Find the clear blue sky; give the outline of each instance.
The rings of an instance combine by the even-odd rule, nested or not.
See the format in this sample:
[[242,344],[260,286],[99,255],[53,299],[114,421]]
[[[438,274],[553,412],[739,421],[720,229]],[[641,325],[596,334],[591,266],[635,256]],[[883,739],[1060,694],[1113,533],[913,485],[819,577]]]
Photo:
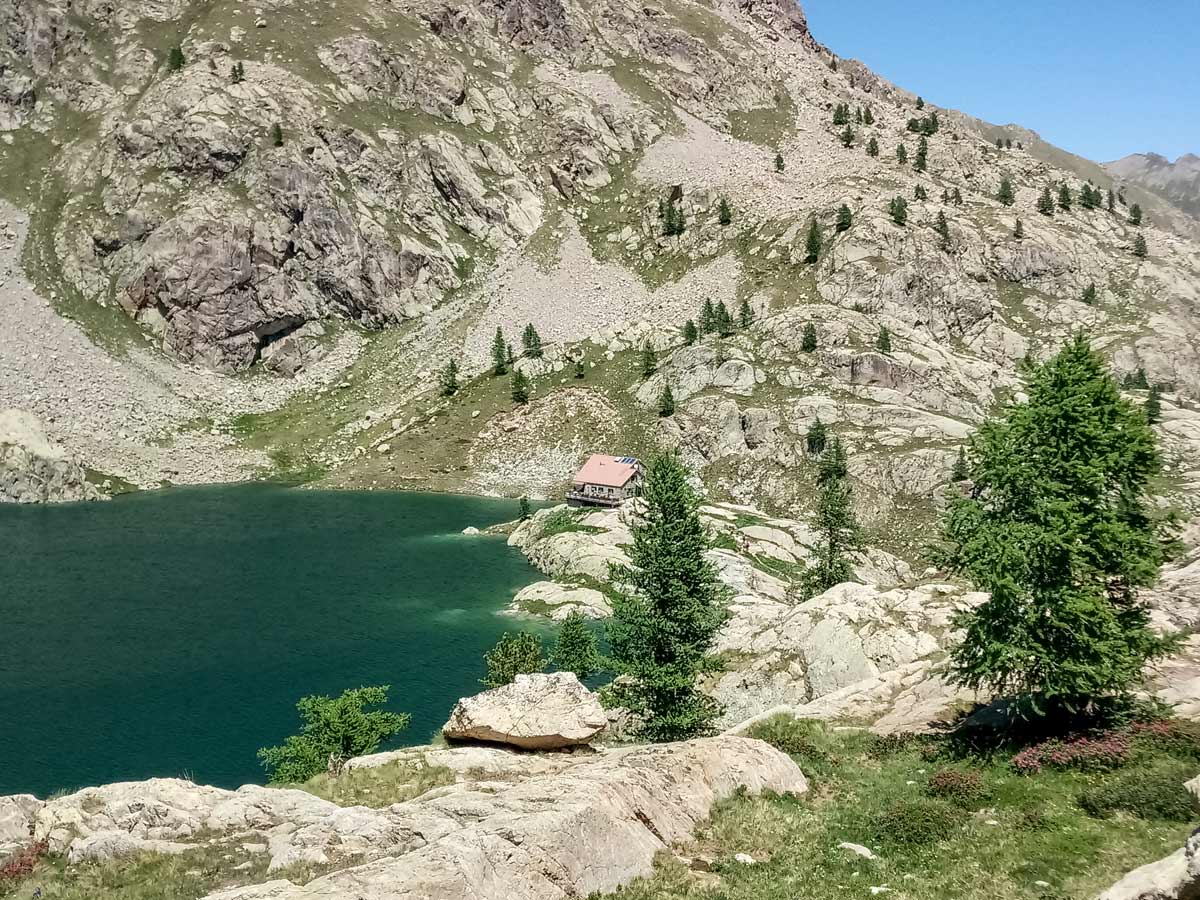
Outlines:
[[1200,154],[1200,0],[1156,0],[1147,3],[1107,0],[925,0],[800,0],[815,38],[840,56],[858,59],[889,80],[942,106],[955,108],[997,124],[1017,123],[1035,130],[1051,143],[1102,163],[1135,152],[1155,151],[1172,159],[1187,152]]

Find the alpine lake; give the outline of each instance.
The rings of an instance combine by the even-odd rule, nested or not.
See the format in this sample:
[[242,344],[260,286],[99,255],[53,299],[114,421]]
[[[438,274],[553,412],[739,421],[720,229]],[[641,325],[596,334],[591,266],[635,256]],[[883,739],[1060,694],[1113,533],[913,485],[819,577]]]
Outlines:
[[439,494],[302,490],[264,483],[137,492],[107,502],[53,506],[0,506],[0,792],[38,794],[165,775],[229,788],[266,779],[255,752],[298,730],[297,699],[376,683],[391,685],[389,708],[412,714],[411,725],[390,746],[425,744],[443,724],[457,699],[482,689],[483,655],[505,631],[532,627],[500,614],[514,593],[540,576],[501,536],[461,534],[468,525],[482,529],[517,517],[516,501]]

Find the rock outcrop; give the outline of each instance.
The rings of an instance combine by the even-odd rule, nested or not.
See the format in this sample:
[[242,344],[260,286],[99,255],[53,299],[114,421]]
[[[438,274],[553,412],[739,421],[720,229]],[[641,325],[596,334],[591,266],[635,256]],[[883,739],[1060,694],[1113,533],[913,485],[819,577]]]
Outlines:
[[442,766],[457,774],[456,783],[385,808],[341,807],[302,791],[249,786],[233,792],[168,778],[90,788],[46,802],[21,797],[0,799],[0,840],[27,841],[30,835],[49,840],[51,850],[77,862],[141,852],[173,853],[212,843],[269,855],[272,873],[302,862],[336,869],[303,887],[281,879],[219,892],[208,900],[241,900],[355,897],[370,900],[404,896],[470,900],[559,900],[612,890],[651,870],[655,855],[687,837],[710,814],[713,804],[739,790],[802,794],[808,789],[804,776],[790,758],[759,741],[724,737],[648,747],[630,747],[584,755],[557,754],[549,757],[478,747],[450,749],[416,748],[350,762],[350,769],[404,760]]
[[552,750],[585,745],[597,736],[608,724],[607,716],[596,695],[583,686],[574,674],[566,671],[547,674],[518,675],[512,683],[459,700],[443,729],[444,737],[454,741],[478,741],[503,744],[527,750]]
[[39,421],[27,412],[15,409],[0,410],[0,502],[37,503],[96,500],[101,498],[101,492],[87,480],[86,472],[67,450],[50,439]]

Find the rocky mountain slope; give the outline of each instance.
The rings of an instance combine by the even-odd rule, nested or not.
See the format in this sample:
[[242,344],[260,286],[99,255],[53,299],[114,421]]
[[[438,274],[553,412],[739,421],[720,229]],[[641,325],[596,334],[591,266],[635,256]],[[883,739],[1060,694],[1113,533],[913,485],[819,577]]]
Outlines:
[[[92,466],[139,484],[241,477],[254,467],[335,486],[415,487],[556,496],[585,453],[679,446],[715,498],[802,520],[811,509],[812,476],[803,438],[818,418],[849,443],[860,511],[883,548],[915,558],[960,444],[993,406],[1019,390],[1021,361],[1046,355],[1074,328],[1086,327],[1130,386],[1165,385],[1172,470],[1163,493],[1181,495],[1193,472],[1189,418],[1200,383],[1195,321],[1200,253],[1184,216],[1148,198],[1146,222],[1132,226],[1124,208],[1081,204],[1085,176],[1103,195],[1115,183],[1098,166],[1061,153],[1030,134],[928,104],[819,44],[792,0],[600,0],[481,0],[464,5],[342,0],[317,13],[295,2],[143,0],[120,5],[0,0],[3,55],[0,191],[29,212],[28,240],[8,287],[21,301],[4,305],[20,373],[0,380],[0,402],[30,406]],[[115,365],[100,397],[86,396],[46,359],[38,302],[72,318]],[[497,326],[514,342],[535,321],[548,352],[517,364],[534,379],[533,403],[513,410],[506,379],[483,378]],[[752,310],[752,326],[686,346],[678,328],[706,299]],[[467,383],[452,401],[437,397],[437,368],[457,358]],[[1036,202],[1065,184],[1073,202],[1043,215]],[[657,372],[643,380],[637,350],[648,341],[657,351]],[[670,384],[677,414],[659,421],[656,398]],[[805,239],[814,220],[824,239],[814,258]],[[677,209],[683,232],[666,234],[666,211]],[[908,202],[903,224],[889,213],[896,197]],[[817,328],[817,348],[804,349],[807,324]],[[94,404],[131,414],[96,416]],[[844,104],[849,126],[832,123]]]
[[1193,217],[1200,218],[1200,156],[1186,153],[1173,162],[1156,153],[1131,154],[1118,160],[1105,164],[1105,169],[1113,176],[1121,181],[1141,186],[1164,198]]

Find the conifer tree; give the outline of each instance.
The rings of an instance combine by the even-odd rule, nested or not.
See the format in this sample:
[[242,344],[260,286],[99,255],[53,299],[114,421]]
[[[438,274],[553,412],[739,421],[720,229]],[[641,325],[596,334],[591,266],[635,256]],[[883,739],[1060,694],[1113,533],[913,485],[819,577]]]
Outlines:
[[811,264],[816,263],[819,259],[823,243],[823,239],[820,227],[815,217],[810,220],[810,224],[806,239],[806,262]]
[[853,565],[848,555],[863,549],[862,535],[852,509],[852,496],[848,481],[848,469],[845,450],[839,438],[833,437],[821,457],[817,478],[819,490],[816,516],[813,525],[819,536],[814,563],[804,576],[804,586],[808,597],[815,596],[838,584],[853,580]]
[[186,66],[186,58],[182,50],[181,46],[177,44],[172,46],[169,50],[167,61],[167,68],[169,72],[177,72]]
[[1006,176],[1001,179],[999,190],[997,194],[997,200],[1005,206],[1011,206],[1015,204],[1016,196],[1012,184],[1009,178]]
[[458,374],[458,366],[456,360],[450,359],[440,374],[439,382],[441,395],[447,397],[453,396],[459,391]]
[[970,470],[966,455],[965,448],[960,446],[957,458],[952,468],[951,475],[951,480],[956,483],[968,480],[970,477]]
[[721,198],[718,209],[718,218],[720,226],[728,226],[732,221],[732,211],[728,202],[725,198]]
[[511,381],[511,398],[514,404],[519,405],[524,405],[528,403],[530,398],[530,385],[529,380],[525,374],[519,369],[513,369]]
[[738,326],[743,329],[749,328],[754,323],[754,313],[748,298],[743,298],[739,306],[738,321]]
[[1156,424],[1161,418],[1161,391],[1158,385],[1153,385],[1149,387],[1147,398],[1143,406],[1143,410],[1147,423],[1151,425]]
[[523,355],[527,357],[536,359],[544,357],[544,350],[540,336],[531,322],[525,326],[522,336]]
[[500,376],[506,374],[507,370],[507,345],[501,328],[499,326],[496,331],[492,346],[493,376]]
[[863,121],[865,125],[872,126],[875,122],[872,110],[869,106],[864,108],[863,115]]
[[699,328],[702,335],[712,333],[716,327],[716,314],[715,307],[710,298],[706,298],[703,305],[700,317],[700,324]]
[[574,375],[575,379],[584,379],[586,376],[586,367],[584,359],[582,357],[575,361],[574,370]]
[[651,343],[647,340],[643,344],[641,349],[640,364],[641,379],[645,380],[654,375],[657,370],[657,361],[655,352]]
[[530,502],[528,497],[523,495],[519,499],[518,505],[519,519],[521,521],[526,521],[531,517],[532,513]]
[[715,309],[715,322],[716,330],[720,336],[727,337],[733,334],[735,329],[733,319],[728,309],[723,301],[719,301]]
[[940,246],[943,251],[949,251],[951,248],[951,232],[944,211],[939,210],[935,225],[935,232],[940,236]]
[[852,212],[848,206],[844,204],[838,210],[835,228],[840,233],[849,230],[853,223],[853,216]]
[[1086,210],[1091,210],[1096,208],[1098,201],[1094,198],[1092,186],[1085,183],[1080,191],[1080,207]]
[[273,147],[282,147],[284,143],[284,134],[281,124],[275,123],[272,127],[271,136]]
[[243,62],[239,61],[234,63],[231,70],[231,84],[241,84],[244,80],[244,67]]
[[1108,212],[1113,213],[1115,210],[1115,195],[1112,189],[1109,189],[1107,193],[1107,208]]
[[685,345],[689,346],[695,344],[699,336],[698,330],[694,320],[688,319],[685,323],[682,330],[682,334]]
[[1165,643],[1150,630],[1148,608],[1138,599],[1138,589],[1152,584],[1173,547],[1166,522],[1154,512],[1147,489],[1161,467],[1153,434],[1140,410],[1124,399],[1084,335],[1078,333],[1053,359],[1033,369],[1025,399],[983,425],[971,443],[970,464],[973,486],[969,495],[952,497],[943,524],[943,543],[938,562],[991,594],[990,601],[958,618],[966,637],[952,652],[951,677],[963,686],[1032,700],[1035,711],[1087,711],[1099,698],[1128,695],[1137,684],[1147,661],[1164,653]]
[[493,648],[485,654],[486,676],[479,681],[487,687],[492,689],[512,683],[517,675],[541,672],[546,666],[541,640],[535,635],[527,632],[505,633]]
[[1144,259],[1148,256],[1148,247],[1147,242],[1143,234],[1140,233],[1136,235],[1133,246],[1133,252],[1136,257]]
[[1037,203],[1037,208],[1040,213],[1047,216],[1053,216],[1055,209],[1055,203],[1048,184],[1046,185]]
[[802,351],[810,353],[815,352],[818,347],[818,340],[816,328],[814,323],[810,322],[805,325],[803,330],[801,347]]
[[856,108],[855,120],[857,124],[861,125],[864,124],[864,116],[863,111],[861,106]]
[[849,148],[853,145],[855,135],[851,126],[847,125],[841,135],[841,140],[844,147]]
[[914,199],[923,201],[928,198],[927,190],[923,185],[917,184],[914,188]]
[[879,352],[885,354],[890,354],[892,351],[892,345],[890,331],[886,326],[880,326],[876,341],[876,347]]
[[777,152],[774,161],[774,168],[777,173],[783,173],[785,169],[785,162],[782,154]]
[[848,104],[837,104],[834,109],[832,124],[836,126],[844,125],[848,124],[849,120]]
[[1072,206],[1073,196],[1070,187],[1066,182],[1062,182],[1059,187],[1058,196],[1058,206],[1061,211],[1070,211]]
[[961,206],[964,201],[960,189],[956,186],[953,191],[952,196],[953,201],[956,206]]
[[908,152],[906,147],[903,143],[897,146],[896,154],[898,162],[902,164],[906,164],[908,160]]
[[879,145],[877,140],[873,135],[868,141],[866,150],[868,155],[873,158],[878,157],[879,153]]
[[660,418],[668,418],[674,415],[675,409],[675,401],[669,384],[664,384],[663,389],[658,399],[658,413]]
[[584,618],[578,611],[572,611],[561,623],[551,661],[557,671],[574,673],[581,682],[598,671],[601,665],[594,634]]
[[895,197],[889,204],[889,212],[895,224],[902,227],[907,223],[908,211],[908,205],[906,200],[901,197]]
[[512,368],[515,362],[515,358],[511,342],[506,342],[505,347],[505,358],[508,368]]
[[925,107],[925,102],[922,97],[918,96],[916,103],[916,108],[919,110],[923,110]]
[[1006,149],[1012,149],[1012,140],[1006,138],[1005,141],[1005,145]]
[[696,688],[697,677],[720,669],[720,662],[712,652],[716,634],[726,617],[729,595],[705,556],[710,540],[698,513],[699,500],[690,485],[688,473],[675,455],[661,455],[651,462],[643,490],[645,509],[632,525],[632,545],[628,551],[630,566],[612,567],[612,583],[623,586],[613,601],[613,614],[607,629],[613,666],[619,677],[612,687],[613,700],[640,718],[639,735],[653,741],[679,740],[710,732],[721,709],[716,701]]
[[914,161],[914,170],[919,173],[925,172],[927,168],[928,141],[923,135],[919,141],[916,155]]
[[1098,294],[1096,284],[1093,282],[1088,285],[1083,292],[1081,299],[1082,302],[1089,305],[1096,305]]
[[819,455],[823,453],[826,447],[828,438],[827,433],[827,428],[818,416],[812,427],[808,431],[806,437],[806,444],[807,452],[812,455]]
[[1130,209],[1129,224],[1136,226],[1141,226],[1143,219],[1143,211],[1139,204],[1135,203]]
[[1013,232],[1013,237],[1018,240],[1023,239],[1024,235],[1023,221],[1018,218],[1016,221]]

